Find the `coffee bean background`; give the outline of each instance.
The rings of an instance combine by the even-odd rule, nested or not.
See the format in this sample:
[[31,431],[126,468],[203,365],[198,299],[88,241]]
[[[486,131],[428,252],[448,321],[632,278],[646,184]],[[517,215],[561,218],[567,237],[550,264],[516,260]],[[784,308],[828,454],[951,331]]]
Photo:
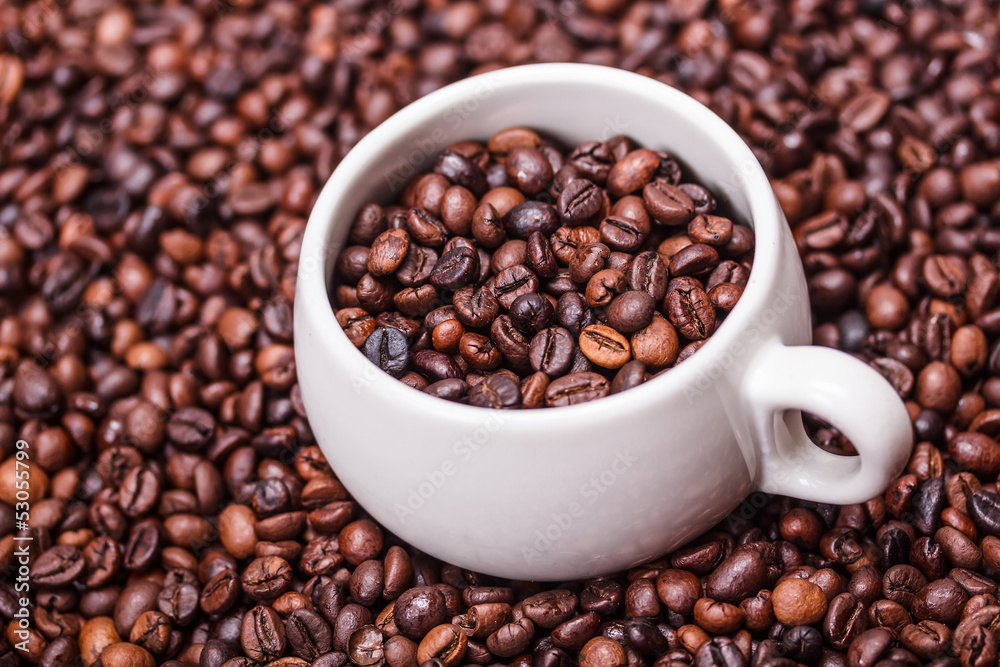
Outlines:
[[[282,666],[505,664],[520,667],[718,665],[993,665],[997,662],[1000,566],[1000,309],[998,303],[1000,100],[997,9],[983,0],[795,2],[567,0],[391,3],[201,0],[173,5],[63,0],[0,6],[0,563],[5,574],[0,586],[0,664]],[[768,171],[805,263],[815,314],[815,341],[859,355],[883,373],[908,402],[917,444],[906,470],[883,495],[862,504],[837,508],[756,494],[704,538],[647,566],[599,579],[548,584],[501,581],[442,564],[410,549],[367,519],[325,464],[309,432],[295,378],[290,314],[301,233],[316,191],[357,138],[404,104],[459,77],[501,66],[561,59],[619,66],[670,82],[708,104],[746,138]],[[17,650],[15,535],[32,536],[29,639]],[[19,436],[31,444],[30,530],[15,525],[14,444]],[[829,451],[851,451],[839,433],[814,421],[814,438]]]

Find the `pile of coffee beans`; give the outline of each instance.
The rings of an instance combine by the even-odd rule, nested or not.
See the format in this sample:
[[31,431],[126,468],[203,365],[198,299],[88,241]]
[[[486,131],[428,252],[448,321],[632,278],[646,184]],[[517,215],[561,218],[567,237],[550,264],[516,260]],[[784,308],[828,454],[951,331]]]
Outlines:
[[485,143],[462,140],[439,152],[432,171],[415,177],[401,194],[399,206],[363,206],[350,230],[347,247],[337,257],[336,315],[351,341],[378,367],[410,386],[445,399],[496,409],[552,407],[582,403],[628,389],[688,358],[707,341],[741,296],[752,265],[753,232],[716,212],[716,197],[703,186],[685,179],[680,164],[667,154],[639,147],[622,135],[564,150],[526,127],[500,130]]
[[[143,667],[465,666],[581,667],[996,665],[1000,620],[1000,279],[997,262],[1000,245],[1000,16],[986,0],[791,2],[768,0],[396,1],[195,0],[163,4],[63,0],[0,4],[0,586],[0,665]],[[766,168],[799,245],[814,307],[815,342],[849,351],[882,371],[907,403],[917,444],[906,469],[885,493],[864,503],[839,507],[755,494],[711,532],[653,563],[590,580],[540,584],[492,578],[435,561],[386,533],[359,508],[319,455],[296,384],[290,311],[302,231],[317,190],[356,139],[402,105],[457,78],[507,65],[559,59],[614,65],[673,84],[707,104],[742,134]],[[16,522],[18,450],[30,456],[27,529]],[[830,427],[811,421],[812,437],[828,452],[852,453],[850,443]],[[25,576],[18,553],[27,544],[31,566]],[[610,118],[608,136],[626,132]]]

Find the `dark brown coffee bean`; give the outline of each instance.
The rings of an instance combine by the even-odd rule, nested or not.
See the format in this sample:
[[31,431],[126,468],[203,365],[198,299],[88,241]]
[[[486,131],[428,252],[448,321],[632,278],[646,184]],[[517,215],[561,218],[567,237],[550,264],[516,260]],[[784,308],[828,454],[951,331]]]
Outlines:
[[578,372],[560,377],[550,383],[545,392],[545,404],[552,407],[582,403],[606,396],[610,393],[610,387],[607,379],[597,373],[589,372]]
[[508,180],[511,184],[526,195],[535,195],[544,190],[553,179],[553,173],[552,166],[541,151],[535,146],[516,146],[507,151],[506,158],[504,164]]
[[616,297],[607,309],[607,316],[609,325],[621,333],[630,334],[648,326],[652,320],[655,309],[655,303],[653,299],[646,291],[629,291]]
[[445,599],[441,592],[434,588],[425,586],[411,589],[405,592],[395,601],[394,612],[395,623],[401,633],[405,636],[416,641],[421,639],[435,626],[443,622],[446,617]]
[[585,178],[576,178],[568,183],[559,194],[557,205],[557,211],[559,216],[564,223],[571,226],[591,222],[601,210],[604,199],[604,195],[600,188],[591,181]]
[[468,332],[463,334],[457,343],[457,350],[463,359],[473,368],[480,371],[488,371],[497,368],[502,362],[501,352],[489,337],[479,334]]
[[599,227],[601,242],[614,251],[630,253],[635,252],[642,245],[649,230],[640,223],[629,218],[609,216],[602,221]]
[[539,288],[539,282],[537,276],[527,267],[522,264],[517,264],[499,272],[496,277],[493,289],[496,299],[502,307],[509,309],[515,300],[522,295],[537,292]]
[[479,165],[463,155],[452,150],[447,149],[439,153],[435,165],[435,172],[444,176],[453,184],[465,187],[477,197],[481,197],[488,188],[486,177]]
[[671,323],[687,338],[693,340],[705,340],[715,329],[715,313],[713,305],[704,290],[696,285],[684,285],[668,291],[665,302],[668,317]]
[[552,205],[538,201],[528,200],[515,206],[503,217],[503,226],[508,236],[517,239],[527,240],[534,231],[547,236],[556,231],[560,224],[559,216]]
[[278,657],[284,652],[286,645],[286,638],[284,626],[276,612],[270,607],[258,606],[249,611],[244,617],[240,636],[243,649],[247,656],[258,661],[267,661]]
[[603,268],[610,254],[610,249],[602,243],[593,242],[581,245],[574,253],[569,263],[570,277],[575,283],[586,283],[598,272]]
[[643,189],[642,196],[650,215],[657,221],[665,225],[687,225],[694,215],[694,204],[685,192],[676,186],[661,180],[656,180],[646,185]]
[[718,261],[718,252],[709,245],[695,243],[682,249],[672,256],[669,263],[669,272],[673,276],[701,275],[713,269]]
[[520,407],[522,400],[520,387],[517,381],[509,377],[494,374],[478,384],[469,391],[468,404],[480,407],[487,407],[495,409],[510,409]]
[[290,565],[282,558],[275,556],[270,556],[252,560],[243,573],[242,582],[244,591],[255,601],[270,602],[288,590],[291,582],[292,572]]
[[658,303],[663,299],[666,294],[668,279],[668,274],[666,266],[658,254],[652,251],[645,251],[635,257],[630,265],[627,277],[631,289],[646,292]]
[[[616,296],[627,289],[627,284],[624,274],[616,269],[607,268],[599,271],[592,276],[587,283],[585,294],[586,298],[586,306],[593,308],[609,305]],[[567,309],[571,303],[567,301]]]
[[558,271],[557,259],[554,255],[547,236],[539,232],[534,232],[528,237],[525,252],[525,264],[541,278],[552,278]]
[[533,369],[547,374],[550,378],[560,376],[568,372],[572,364],[575,347],[575,341],[569,331],[560,327],[549,327],[538,332],[531,340],[529,348],[529,360]]
[[652,181],[660,165],[660,155],[648,149],[638,149],[629,153],[614,164],[607,176],[607,187],[609,192],[613,197],[618,198],[639,190]]
[[517,328],[527,334],[533,334],[549,326],[555,317],[555,311],[549,299],[539,293],[531,293],[519,296],[512,303],[509,309],[509,315],[512,322]]

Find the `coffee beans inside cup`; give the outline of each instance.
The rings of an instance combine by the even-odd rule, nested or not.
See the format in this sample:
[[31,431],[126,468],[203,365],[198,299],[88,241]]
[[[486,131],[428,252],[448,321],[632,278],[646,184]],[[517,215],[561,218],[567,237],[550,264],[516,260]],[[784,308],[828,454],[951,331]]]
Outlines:
[[634,387],[686,360],[710,338],[741,297],[752,267],[753,231],[721,210],[713,193],[694,180],[671,155],[639,146],[624,135],[565,149],[528,128],[509,128],[494,135],[486,142],[460,141],[439,152],[431,170],[414,178],[393,205],[367,204],[359,211],[337,260],[333,300],[337,319],[352,342],[379,368],[412,387],[441,398],[489,408],[539,408],[578,404]]

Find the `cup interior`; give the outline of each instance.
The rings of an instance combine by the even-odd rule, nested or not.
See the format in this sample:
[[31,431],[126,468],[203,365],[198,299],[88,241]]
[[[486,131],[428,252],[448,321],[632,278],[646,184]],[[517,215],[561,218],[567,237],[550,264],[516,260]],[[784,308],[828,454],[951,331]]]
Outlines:
[[[754,267],[741,300],[705,346],[683,364],[627,393],[636,399],[635,392],[663,391],[668,383],[680,388],[704,371],[714,349],[722,350],[733,342],[753,315],[753,301],[764,302],[776,271],[781,214],[765,174],[749,148],[723,120],[689,96],[649,78],[612,68],[574,64],[546,64],[509,68],[466,79],[435,92],[404,108],[362,139],[343,160],[323,190],[311,217],[303,249],[319,254],[325,299],[331,302],[333,267],[356,213],[368,202],[392,204],[412,177],[430,168],[438,151],[456,141],[470,139],[484,141],[501,129],[524,125],[569,147],[590,140],[600,140],[624,133],[644,147],[671,153],[734,215],[754,229],[756,240]],[[329,316],[331,343],[351,349],[343,353],[360,354],[341,331],[331,312]],[[394,382],[417,400],[428,399],[427,407],[446,402]],[[616,402],[622,395],[613,395],[590,404],[562,407],[557,413]],[[448,402],[449,409],[477,409]]]

